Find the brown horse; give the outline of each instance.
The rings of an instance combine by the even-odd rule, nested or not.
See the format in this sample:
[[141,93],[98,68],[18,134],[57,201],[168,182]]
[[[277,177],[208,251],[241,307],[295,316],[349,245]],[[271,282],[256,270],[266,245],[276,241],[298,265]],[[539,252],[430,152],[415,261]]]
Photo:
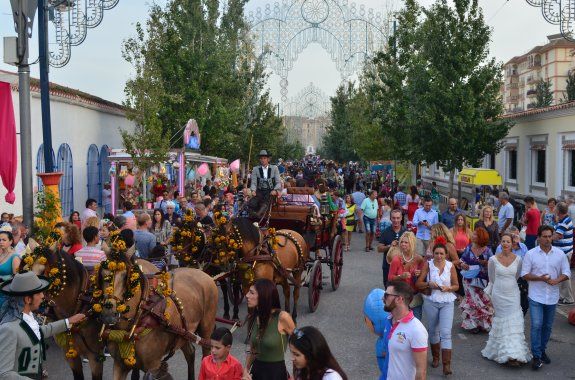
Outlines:
[[[133,260],[125,259],[126,269],[112,272],[107,269],[101,269],[100,276],[103,289],[113,286],[113,294],[104,296],[103,303],[111,303],[111,308],[104,307],[101,313],[101,322],[117,331],[129,332],[138,334],[147,329],[148,333],[139,335],[134,344],[135,368],[150,372],[156,371],[165,365],[165,361],[177,350],[181,349],[188,364],[188,379],[194,379],[195,348],[182,333],[196,333],[207,340],[214,328],[218,297],[217,287],[210,276],[197,269],[181,268],[169,272],[171,279],[167,282],[173,291],[175,303],[163,301],[164,309],[161,300],[157,303],[152,302],[154,291],[153,279],[141,277],[140,286],[134,289],[133,295],[129,300],[125,300],[125,292],[130,283],[131,274],[135,273]],[[121,348],[118,343],[108,340],[108,347],[114,359],[114,380],[124,380],[131,369],[125,362],[121,355]],[[118,304],[124,302],[129,308],[127,313],[120,317],[115,311]],[[145,305],[149,305],[148,300],[154,304],[152,310],[143,311]],[[153,313],[158,307],[162,312],[163,318]],[[203,347],[203,355],[209,354],[209,348]],[[108,283],[105,278],[112,278]],[[180,309],[176,304],[182,305]]]
[[[46,275],[54,268],[59,269],[59,275],[55,277],[62,283],[61,289],[57,291],[53,290],[47,290],[45,298],[47,305],[45,315],[52,320],[57,320],[66,318],[80,312],[86,313],[91,305],[83,299],[84,293],[88,288],[88,273],[82,264],[75,260],[71,255],[59,250],[51,250],[45,256],[46,262],[42,264],[37,259],[31,267],[31,270],[38,275]],[[72,337],[74,342],[74,347],[79,355],[74,358],[67,359],[75,380],[84,380],[81,357],[88,358],[93,380],[102,379],[103,364],[101,358],[104,346],[102,342],[92,338],[98,334],[100,324],[95,320],[90,318],[81,324],[81,328],[73,331]],[[20,270],[25,265],[23,260]]]
[[[89,287],[89,277],[86,268],[71,255],[53,248],[45,257],[47,261],[42,265],[37,259],[30,268],[37,275],[48,275],[51,269],[58,268],[60,272],[59,278],[62,283],[60,291],[47,290],[45,300],[47,307],[45,313],[50,320],[57,320],[66,318],[80,312],[86,314],[90,317],[73,331],[72,337],[74,342],[74,347],[78,353],[78,357],[66,359],[72,371],[74,380],[83,380],[82,356],[88,359],[93,380],[101,380],[103,373],[103,351],[104,345],[98,337],[101,326],[100,322],[88,313],[91,306],[89,298],[85,293]],[[158,270],[154,265],[144,260],[136,260],[138,264],[144,273],[154,273]],[[20,271],[26,263],[21,263]]]
[[[240,252],[240,260],[253,266],[255,279],[264,278],[271,280],[277,285],[282,285],[285,301],[285,310],[290,313],[290,284],[293,285],[293,307],[292,316],[295,321],[297,317],[297,307],[304,268],[309,256],[309,248],[303,237],[295,231],[283,229],[276,232],[276,236],[278,240],[274,255],[269,254],[273,244],[268,236],[255,226],[249,218],[234,218],[226,227],[229,234],[240,236],[243,243]],[[246,288],[243,293],[248,293]]]

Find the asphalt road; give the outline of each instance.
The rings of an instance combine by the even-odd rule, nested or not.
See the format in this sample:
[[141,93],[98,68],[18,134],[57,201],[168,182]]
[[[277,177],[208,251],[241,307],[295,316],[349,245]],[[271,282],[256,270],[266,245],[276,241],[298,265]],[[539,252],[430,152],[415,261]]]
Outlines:
[[[343,276],[340,288],[335,292],[331,290],[329,279],[329,270],[327,266],[323,266],[324,285],[325,289],[322,293],[319,307],[315,313],[309,313],[307,305],[307,289],[302,289],[299,305],[298,326],[314,325],[324,333],[333,352],[350,379],[378,379],[378,370],[374,355],[375,337],[370,334],[364,324],[362,310],[364,298],[373,287],[382,287],[381,258],[379,254],[363,252],[363,235],[354,234],[352,245],[352,252],[346,252],[344,258]],[[456,320],[453,331],[454,345],[452,368],[454,372],[451,379],[575,379],[575,327],[567,323],[568,307],[559,306],[548,351],[552,363],[535,372],[527,365],[520,368],[509,368],[487,360],[482,357],[480,352],[487,340],[487,334],[472,335],[463,332],[460,326],[460,313],[456,308]],[[50,344],[46,366],[51,379],[72,379],[71,372],[65,362],[63,354],[55,344]],[[177,353],[169,362],[170,372],[175,379],[186,379],[186,365],[182,355]],[[234,334],[234,344],[232,352],[240,361],[244,363],[246,347],[243,343],[246,335],[245,329],[238,329]],[[440,368],[435,369],[428,367],[428,379],[444,379]],[[105,364],[104,379],[112,379],[112,361],[109,357]],[[199,368],[200,354],[196,353],[196,375]],[[90,379],[88,363],[84,363],[84,372]],[[245,303],[241,308],[241,318],[246,317]],[[529,339],[529,323],[527,317],[526,324],[527,339]],[[290,361],[287,368],[291,368]]]

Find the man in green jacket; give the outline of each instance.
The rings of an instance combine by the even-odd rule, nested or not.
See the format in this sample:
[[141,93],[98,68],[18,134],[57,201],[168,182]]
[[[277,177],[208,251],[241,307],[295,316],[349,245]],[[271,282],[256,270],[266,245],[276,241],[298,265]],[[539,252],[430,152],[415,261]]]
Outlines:
[[5,282],[0,285],[0,291],[9,297],[2,306],[0,310],[0,380],[33,379],[42,379],[42,362],[46,359],[44,339],[66,331],[72,324],[81,322],[86,316],[82,314],[77,314],[69,318],[42,325],[40,325],[33,313],[39,308],[44,298],[43,291],[50,287],[47,279],[38,276],[32,272],[17,273],[14,278]]

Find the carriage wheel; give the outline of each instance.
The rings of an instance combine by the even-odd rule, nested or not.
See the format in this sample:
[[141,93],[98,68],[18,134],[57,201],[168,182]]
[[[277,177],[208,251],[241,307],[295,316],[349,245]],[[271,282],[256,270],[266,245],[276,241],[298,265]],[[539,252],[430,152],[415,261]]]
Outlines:
[[343,245],[342,240],[340,235],[337,235],[334,240],[331,251],[330,263],[331,273],[331,286],[334,291],[338,289],[340,283],[342,270],[343,266]]
[[308,301],[310,312],[315,312],[317,308],[319,303],[321,290],[322,286],[322,265],[320,260],[316,260],[313,265],[311,269],[311,273],[308,285]]

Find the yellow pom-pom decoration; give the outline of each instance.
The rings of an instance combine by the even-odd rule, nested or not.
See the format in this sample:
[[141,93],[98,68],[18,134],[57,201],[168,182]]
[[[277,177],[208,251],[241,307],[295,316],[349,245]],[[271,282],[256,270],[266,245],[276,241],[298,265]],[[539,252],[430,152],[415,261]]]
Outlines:
[[97,303],[92,306],[92,310],[97,313],[100,313],[102,310],[102,305]]

